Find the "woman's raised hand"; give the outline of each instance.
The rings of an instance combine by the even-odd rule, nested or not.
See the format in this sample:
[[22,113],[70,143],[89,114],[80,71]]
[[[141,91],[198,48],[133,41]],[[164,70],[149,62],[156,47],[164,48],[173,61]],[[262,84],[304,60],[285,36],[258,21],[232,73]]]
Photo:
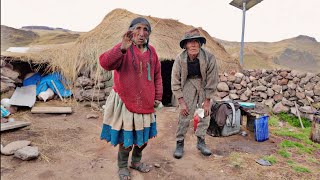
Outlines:
[[123,36],[122,38],[122,42],[121,47],[120,47],[122,51],[126,51],[131,45],[133,41],[132,42],[133,32],[132,30],[128,30]]

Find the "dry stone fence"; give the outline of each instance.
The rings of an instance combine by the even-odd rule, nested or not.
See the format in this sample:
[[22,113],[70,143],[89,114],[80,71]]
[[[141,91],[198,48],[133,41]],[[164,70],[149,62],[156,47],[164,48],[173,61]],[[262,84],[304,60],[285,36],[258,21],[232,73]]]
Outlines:
[[317,74],[300,72],[292,70],[279,69],[281,70],[244,70],[240,73],[220,73],[219,76],[220,81],[217,87],[216,100],[228,100],[230,99],[240,101],[261,102],[270,107],[273,113],[288,112],[297,115],[297,113],[294,102],[296,102],[300,113],[302,116],[312,120],[314,115],[312,114],[316,111],[315,107],[319,108],[320,96],[320,73]]

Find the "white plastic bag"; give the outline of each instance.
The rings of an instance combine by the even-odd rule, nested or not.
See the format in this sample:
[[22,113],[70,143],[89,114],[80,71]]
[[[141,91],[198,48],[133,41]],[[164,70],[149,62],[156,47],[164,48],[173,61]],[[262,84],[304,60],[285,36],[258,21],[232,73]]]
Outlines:
[[39,100],[43,100],[45,102],[48,100],[52,99],[54,97],[54,93],[51,88],[48,88],[46,91],[42,92],[40,92],[38,96]]

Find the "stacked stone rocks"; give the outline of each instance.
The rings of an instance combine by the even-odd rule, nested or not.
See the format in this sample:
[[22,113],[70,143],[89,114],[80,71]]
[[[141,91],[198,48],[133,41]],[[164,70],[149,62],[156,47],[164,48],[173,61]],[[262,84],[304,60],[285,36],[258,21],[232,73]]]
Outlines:
[[216,100],[229,100],[229,99],[246,102],[246,101],[255,102],[261,102],[270,107],[274,113],[285,112],[289,112],[296,115],[297,113],[294,102],[296,102],[301,115],[309,119],[313,119],[313,114],[316,110],[313,106],[318,106],[320,101],[320,73],[316,74],[299,72],[294,70],[287,70],[283,69],[275,70],[258,70],[245,70],[241,73],[233,73],[229,74],[225,73],[219,74],[220,81],[217,87]]
[[[1,95],[6,94],[4,93],[11,94],[7,96],[10,97],[13,93],[16,87],[17,82],[18,83],[22,83],[22,80],[19,78],[20,74],[21,73],[14,69],[14,68],[11,64],[7,62],[1,57],[1,63],[0,67],[1,71]],[[4,98],[3,95],[2,98]]]
[[111,90],[112,90],[113,80],[112,72],[102,72],[97,74],[96,71],[84,70],[86,71],[81,72],[74,85],[75,87],[73,91],[73,94],[76,100],[81,102],[82,101],[95,101],[99,102],[100,105],[104,104]]

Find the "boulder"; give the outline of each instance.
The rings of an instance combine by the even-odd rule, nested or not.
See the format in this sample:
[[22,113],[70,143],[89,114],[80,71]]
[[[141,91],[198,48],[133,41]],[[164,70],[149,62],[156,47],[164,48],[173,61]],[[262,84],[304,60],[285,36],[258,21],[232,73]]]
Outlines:
[[289,110],[289,108],[281,103],[282,102],[278,102],[273,108],[273,112],[276,114],[280,113],[281,112],[288,112]]
[[229,85],[228,87],[227,83],[223,82],[219,82],[217,86],[217,90],[220,91],[228,92],[229,90]]

